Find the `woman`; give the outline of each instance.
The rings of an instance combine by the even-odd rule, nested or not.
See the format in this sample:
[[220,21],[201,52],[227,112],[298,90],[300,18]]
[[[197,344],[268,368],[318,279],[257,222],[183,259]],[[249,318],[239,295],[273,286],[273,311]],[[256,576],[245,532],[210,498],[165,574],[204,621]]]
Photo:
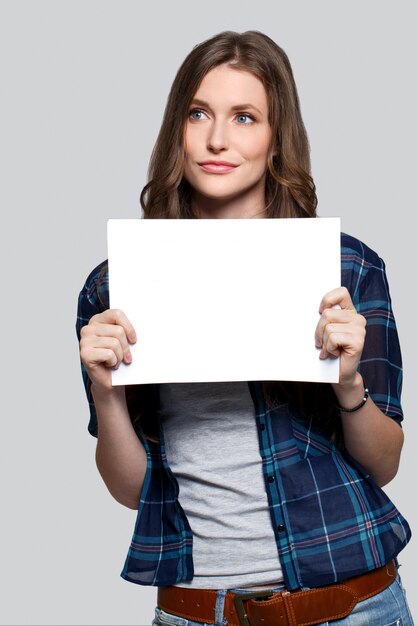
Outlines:
[[[91,407],[90,433],[98,437],[96,458],[99,470],[112,495],[121,503],[138,511],[135,531],[122,576],[129,581],[158,587],[158,602],[154,624],[320,624],[413,624],[397,571],[396,556],[411,538],[408,524],[380,488],[396,475],[403,441],[400,398],[401,358],[383,262],[377,254],[352,237],[342,234],[342,286],[322,296],[315,341],[322,359],[340,355],[340,381],[332,385],[276,383],[210,383],[111,387],[111,369],[132,361],[129,345],[136,341],[135,329],[122,311],[109,309],[107,262],[103,262],[90,274],[80,295],[77,327],[84,380]],[[224,32],[195,47],[182,64],[171,89],[160,133],[151,159],[148,183],[140,196],[145,218],[242,218],[315,217],[317,200],[310,172],[309,149],[291,69],[285,53],[268,36],[252,31],[241,34]]]

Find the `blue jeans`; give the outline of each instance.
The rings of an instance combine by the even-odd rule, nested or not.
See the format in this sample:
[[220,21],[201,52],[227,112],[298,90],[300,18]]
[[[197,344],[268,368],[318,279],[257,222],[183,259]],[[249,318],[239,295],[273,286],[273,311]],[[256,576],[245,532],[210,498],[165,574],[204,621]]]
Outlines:
[[[396,579],[389,587],[378,594],[357,604],[349,615],[342,619],[323,623],[318,626],[366,626],[415,626],[408,605],[404,589],[399,574]],[[201,623],[167,613],[156,607],[155,612],[155,618],[152,622],[152,626],[206,626]],[[224,601],[226,590],[217,590],[215,614],[215,626],[227,626],[223,611]],[[230,589],[230,591],[242,593],[250,591],[247,589]],[[273,591],[281,591],[284,587],[274,587]],[[265,626],[275,626],[273,623]]]

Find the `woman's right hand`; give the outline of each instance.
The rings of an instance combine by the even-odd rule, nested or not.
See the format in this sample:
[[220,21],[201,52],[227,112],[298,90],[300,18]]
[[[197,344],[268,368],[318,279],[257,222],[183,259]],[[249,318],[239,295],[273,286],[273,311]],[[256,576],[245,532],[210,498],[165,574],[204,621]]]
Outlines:
[[108,309],[103,312],[95,315],[89,320],[88,324],[82,327],[80,333],[80,358],[87,371],[89,377],[94,385],[108,391],[112,389],[111,369],[117,369],[123,360],[127,365],[133,361],[129,345],[136,342],[136,334],[132,325],[121,309]]

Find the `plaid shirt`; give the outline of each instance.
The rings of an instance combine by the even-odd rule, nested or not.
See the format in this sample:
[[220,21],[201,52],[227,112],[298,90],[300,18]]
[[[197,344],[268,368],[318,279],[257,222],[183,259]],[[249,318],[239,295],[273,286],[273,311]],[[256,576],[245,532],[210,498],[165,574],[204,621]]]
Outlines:
[[[286,585],[289,590],[326,585],[357,575],[381,566],[397,555],[410,539],[411,533],[408,524],[383,491],[347,452],[336,448],[313,418],[310,423],[299,420],[286,403],[267,410],[260,382],[248,382],[255,407],[265,484],[276,543]],[[121,576],[129,581],[144,585],[168,586],[193,578],[192,531],[178,498],[178,484],[167,463],[162,429],[156,409],[149,422],[160,439],[159,444],[140,437],[147,453],[148,463],[131,544]],[[401,355],[385,271],[385,264],[378,255],[355,238],[342,234],[341,261],[342,284],[349,290],[356,310],[367,318],[367,332],[360,367],[374,401],[382,411],[400,424],[403,418],[400,402],[402,379]],[[103,261],[88,277],[79,297],[76,335],[80,338],[80,329],[95,314],[109,308],[107,261]],[[81,366],[90,409],[89,432],[97,437],[97,420],[86,369]]]

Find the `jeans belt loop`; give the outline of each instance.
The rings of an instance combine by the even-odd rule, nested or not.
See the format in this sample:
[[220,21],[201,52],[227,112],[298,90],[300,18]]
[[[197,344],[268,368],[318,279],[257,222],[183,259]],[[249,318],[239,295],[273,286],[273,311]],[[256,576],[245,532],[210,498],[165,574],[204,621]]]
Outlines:
[[297,626],[297,623],[292,604],[291,593],[285,590],[282,594],[283,601],[286,615],[289,623],[289,626]]

